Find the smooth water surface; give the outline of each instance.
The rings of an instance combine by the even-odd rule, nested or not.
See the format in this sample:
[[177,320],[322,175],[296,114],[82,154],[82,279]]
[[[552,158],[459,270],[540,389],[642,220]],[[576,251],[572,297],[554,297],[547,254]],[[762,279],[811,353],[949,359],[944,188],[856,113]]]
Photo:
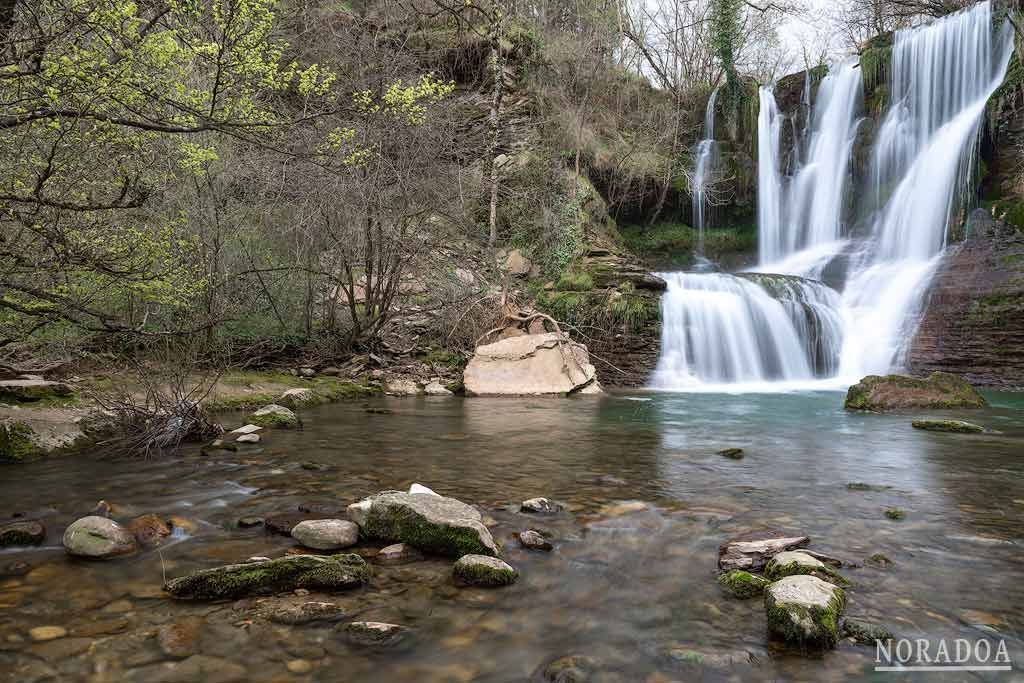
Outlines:
[[[161,652],[153,635],[159,626],[189,616],[203,617],[199,651],[217,662],[241,666],[250,681],[523,681],[560,656],[581,654],[597,660],[593,681],[773,680],[790,681],[891,680],[873,672],[875,649],[843,643],[836,651],[812,658],[768,643],[761,601],[730,599],[715,584],[718,545],[736,533],[768,526],[801,530],[813,537],[812,548],[860,565],[875,552],[894,561],[888,569],[863,566],[843,570],[852,582],[848,615],[883,624],[900,636],[919,638],[1005,638],[1018,668],[1024,661],[1024,399],[995,395],[994,407],[965,416],[999,433],[963,436],[914,431],[907,416],[846,414],[839,392],[774,394],[641,394],[572,399],[375,399],[304,410],[302,431],[269,433],[261,447],[205,458],[192,449],[180,457],[144,461],[75,457],[0,468],[2,516],[18,511],[45,520],[50,534],[43,550],[0,552],[0,569],[20,561],[34,566],[27,575],[0,580],[0,680],[123,681],[186,680]],[[382,489],[405,488],[415,481],[480,507],[521,576],[517,585],[495,590],[456,588],[450,581],[451,560],[434,559],[396,567],[376,567],[372,586],[355,592],[303,598],[334,601],[350,609],[351,618],[405,624],[415,635],[399,649],[377,652],[347,644],[330,625],[280,626],[258,618],[261,599],[203,605],[170,601],[158,592],[163,578],[256,555],[279,556],[294,545],[288,538],[236,527],[237,518],[305,507],[329,511]],[[75,518],[89,512],[100,498],[143,513],[187,516],[200,524],[196,533],[127,559],[98,563],[67,559],[59,546],[60,533]],[[531,526],[547,532],[556,542],[552,553],[524,552],[508,535]],[[518,513],[518,502],[540,494],[566,502],[568,512],[540,517]],[[34,645],[26,635],[31,627],[57,624],[69,629],[68,637]],[[687,663],[689,650],[719,656],[709,668]],[[286,663],[299,658],[313,663],[312,673],[289,674]],[[734,461],[715,454],[725,447],[744,447],[746,459]],[[965,680],[958,676],[900,674],[900,680]],[[888,521],[883,511],[894,507],[907,511],[904,521]],[[1007,680],[1007,674],[978,674],[969,680]],[[321,472],[302,468],[310,462],[328,466]],[[871,490],[852,490],[849,483],[869,484]],[[376,545],[358,548],[369,557]]]

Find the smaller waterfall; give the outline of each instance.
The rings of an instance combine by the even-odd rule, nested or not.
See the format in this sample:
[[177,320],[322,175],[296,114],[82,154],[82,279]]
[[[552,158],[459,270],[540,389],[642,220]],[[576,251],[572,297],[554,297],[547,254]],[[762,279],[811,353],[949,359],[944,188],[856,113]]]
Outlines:
[[698,232],[698,243],[696,253],[699,258],[704,256],[704,234],[710,204],[707,191],[710,184],[714,182],[718,158],[718,150],[714,135],[715,113],[715,106],[719,88],[715,88],[709,98],[706,109],[704,123],[704,139],[700,140],[695,151],[695,165],[693,179],[693,223]]
[[783,233],[782,200],[783,187],[782,182],[781,165],[779,157],[782,127],[784,119],[778,109],[772,88],[763,85],[759,90],[758,140],[758,222],[760,258],[762,262],[774,262],[783,256],[782,249]]

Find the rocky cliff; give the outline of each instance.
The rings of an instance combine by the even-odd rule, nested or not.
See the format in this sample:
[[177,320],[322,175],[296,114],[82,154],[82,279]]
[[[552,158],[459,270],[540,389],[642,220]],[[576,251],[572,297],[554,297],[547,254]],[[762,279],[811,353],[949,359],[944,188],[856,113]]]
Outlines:
[[1013,226],[993,219],[985,210],[979,209],[971,215],[965,241],[946,256],[934,279],[928,297],[926,311],[913,342],[908,360],[911,371],[917,374],[945,371],[959,374],[977,385],[1024,389],[1024,234]]

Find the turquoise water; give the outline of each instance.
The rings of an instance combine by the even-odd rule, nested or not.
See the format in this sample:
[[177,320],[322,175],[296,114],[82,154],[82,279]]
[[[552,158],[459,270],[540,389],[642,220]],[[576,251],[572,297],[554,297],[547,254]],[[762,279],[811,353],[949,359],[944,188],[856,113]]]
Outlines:
[[[0,552],[0,568],[24,561],[34,568],[26,575],[0,578],[0,678],[29,681],[34,670],[66,680],[175,680],[183,671],[159,650],[153,631],[188,615],[203,617],[196,651],[244,680],[537,681],[548,662],[569,654],[590,657],[593,681],[789,680],[796,681],[890,680],[892,675],[874,673],[875,649],[846,643],[824,656],[808,656],[768,642],[760,600],[739,601],[722,594],[715,583],[717,546],[735,533],[765,527],[793,528],[812,536],[812,548],[860,565],[875,552],[892,559],[892,567],[856,566],[842,570],[852,582],[848,615],[885,625],[898,636],[917,638],[1003,638],[1019,668],[1024,661],[1024,395],[991,394],[992,408],[960,415],[993,431],[983,435],[946,435],[913,430],[908,416],[850,414],[843,410],[841,392],[780,394],[636,394],[574,399],[376,399],[320,407],[302,412],[303,431],[268,433],[261,447],[203,458],[194,448],[179,457],[154,460],[108,460],[99,454],[0,468],[0,518],[15,512],[43,519],[50,530],[46,548]],[[158,593],[163,578],[256,555],[279,556],[294,545],[285,537],[235,527],[237,518],[307,508],[329,515],[370,492],[407,487],[415,481],[480,507],[522,578],[511,588],[487,591],[452,586],[449,560],[435,559],[397,567],[376,567],[372,585],[354,593],[302,598],[331,600],[348,608],[353,619],[397,622],[412,628],[412,637],[396,650],[377,652],[347,644],[331,626],[278,626],[260,619],[260,600],[208,605],[173,603]],[[189,517],[198,529],[155,550],[104,564],[67,560],[58,544],[63,528],[102,499],[122,505],[126,516],[148,512]],[[567,512],[547,518],[517,513],[519,500],[542,495],[566,502]],[[552,554],[522,551],[508,536],[531,526],[554,538]],[[66,626],[67,638],[32,645],[27,629],[52,623]],[[963,674],[899,674],[900,680],[963,680]],[[732,461],[715,453],[726,447],[745,448],[745,459]],[[311,663],[310,673],[290,673],[285,664],[297,658]],[[705,666],[687,662],[689,650],[706,654]],[[888,507],[906,511],[902,522],[885,518]],[[1002,680],[1006,674],[979,674],[970,680]],[[371,557],[375,545],[358,549]]]

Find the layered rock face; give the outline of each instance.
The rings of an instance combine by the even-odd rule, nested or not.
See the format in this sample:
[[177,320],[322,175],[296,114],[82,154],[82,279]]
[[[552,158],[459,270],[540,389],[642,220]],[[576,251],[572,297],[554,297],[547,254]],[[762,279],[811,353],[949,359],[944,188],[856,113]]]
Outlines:
[[913,374],[925,374],[935,371],[955,373],[978,385],[1009,388],[1024,388],[1024,235],[1013,227],[993,219],[982,209],[971,214],[966,241],[946,256],[933,280],[925,311],[910,351],[908,362]]
[[590,363],[587,348],[581,344],[570,342],[556,333],[546,333],[513,337],[478,347],[464,374],[465,389],[468,395],[525,395],[587,393],[600,392],[595,369]]

